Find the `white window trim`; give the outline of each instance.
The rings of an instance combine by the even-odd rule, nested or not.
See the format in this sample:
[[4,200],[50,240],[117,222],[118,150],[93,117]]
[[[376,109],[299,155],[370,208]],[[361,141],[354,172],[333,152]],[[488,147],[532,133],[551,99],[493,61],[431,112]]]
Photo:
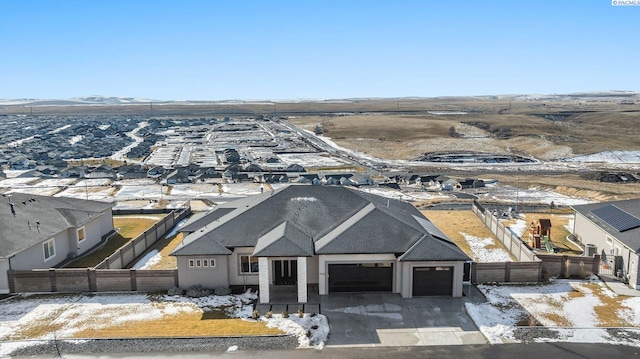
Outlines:
[[[56,256],[55,243],[55,239],[53,238],[48,240],[43,243],[43,252],[44,260],[45,262],[55,257]],[[45,246],[47,247],[50,254],[48,257],[46,256],[47,252],[45,250]],[[53,252],[53,254],[50,253]]]
[[[86,230],[84,226],[77,229],[77,233],[78,243],[79,243],[85,240],[86,238]],[[81,240],[80,236],[80,232],[84,233],[83,234],[83,238]]]
[[[259,267],[258,265],[258,270],[254,272],[251,269],[251,260],[254,256],[250,254],[239,254],[238,260],[239,266],[239,271],[240,275],[258,275],[259,273]],[[242,268],[242,257],[248,257],[249,266],[249,270],[248,272],[244,272]]]
[[[187,264],[188,268],[193,269],[215,269],[217,266],[217,260],[214,258],[190,258],[187,260]],[[207,265],[203,264],[207,262]]]

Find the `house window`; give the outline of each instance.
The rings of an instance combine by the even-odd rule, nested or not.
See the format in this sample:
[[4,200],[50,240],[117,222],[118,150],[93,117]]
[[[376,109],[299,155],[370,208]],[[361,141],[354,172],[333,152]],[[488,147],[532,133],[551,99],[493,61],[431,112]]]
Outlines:
[[79,243],[85,239],[85,229],[84,227],[77,229],[78,241]]
[[55,256],[55,246],[54,239],[51,239],[43,243],[44,257],[45,261]]
[[189,259],[188,262],[188,267],[191,268],[215,268],[216,264],[214,259]]
[[240,272],[243,274],[257,274],[259,270],[258,258],[248,255],[241,255],[240,258]]

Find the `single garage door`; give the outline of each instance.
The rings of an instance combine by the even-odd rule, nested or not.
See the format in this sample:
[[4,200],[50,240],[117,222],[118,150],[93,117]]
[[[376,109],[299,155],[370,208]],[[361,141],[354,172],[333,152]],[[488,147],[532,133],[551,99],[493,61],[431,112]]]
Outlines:
[[329,274],[329,292],[349,292],[392,291],[393,277],[393,263],[362,263],[358,264],[328,264]]
[[451,295],[452,295],[453,283],[453,267],[413,267],[413,296]]

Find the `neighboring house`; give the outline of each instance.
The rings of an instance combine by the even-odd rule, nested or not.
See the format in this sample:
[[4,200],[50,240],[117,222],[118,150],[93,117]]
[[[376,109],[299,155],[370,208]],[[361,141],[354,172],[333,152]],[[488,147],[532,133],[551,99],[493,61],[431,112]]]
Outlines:
[[30,161],[29,160],[26,156],[22,155],[17,155],[19,156],[12,157],[8,162],[9,168],[15,170],[23,170],[28,169],[30,165]]
[[601,254],[604,263],[613,269],[612,274],[622,276],[628,280],[631,287],[635,289],[640,289],[640,276],[638,264],[640,260],[640,198],[637,199],[572,206],[575,212],[574,233],[582,243],[591,247],[595,246],[595,253]]
[[102,202],[60,197],[51,197],[17,193],[3,195],[0,199],[1,203],[0,208],[0,293],[9,293],[7,270],[26,270],[55,267],[71,258],[89,251],[101,242],[102,237],[114,229],[111,209],[114,204]]
[[323,183],[318,174],[300,174],[300,175],[295,181],[296,183],[305,184],[320,185]]
[[485,187],[485,184],[483,180],[479,179],[469,179],[469,178],[460,182],[461,188],[464,189],[469,189]]
[[189,178],[189,173],[187,169],[181,168],[182,169],[177,169],[168,174],[166,178],[166,183],[169,184],[190,183],[191,181]]
[[182,289],[198,285],[212,288],[233,285],[259,285],[260,302],[269,302],[271,286],[296,285],[298,302],[307,302],[309,287],[323,295],[335,292],[364,292],[368,291],[400,293],[404,297],[435,295],[462,296],[464,263],[470,260],[461,250],[411,204],[366,193],[345,187],[335,187],[291,185],[283,188],[220,205],[210,212],[195,217],[180,229],[186,237],[171,254],[178,259],[178,280]]
[[364,175],[360,173],[355,173],[350,177],[350,181],[355,184],[353,185],[360,186],[371,186],[375,184],[375,182],[371,177]]

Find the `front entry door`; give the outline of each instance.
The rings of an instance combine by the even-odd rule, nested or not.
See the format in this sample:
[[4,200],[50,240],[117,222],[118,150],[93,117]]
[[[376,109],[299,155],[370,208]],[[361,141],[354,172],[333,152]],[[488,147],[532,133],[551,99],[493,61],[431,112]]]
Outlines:
[[297,282],[297,260],[274,260],[274,285],[295,285]]

